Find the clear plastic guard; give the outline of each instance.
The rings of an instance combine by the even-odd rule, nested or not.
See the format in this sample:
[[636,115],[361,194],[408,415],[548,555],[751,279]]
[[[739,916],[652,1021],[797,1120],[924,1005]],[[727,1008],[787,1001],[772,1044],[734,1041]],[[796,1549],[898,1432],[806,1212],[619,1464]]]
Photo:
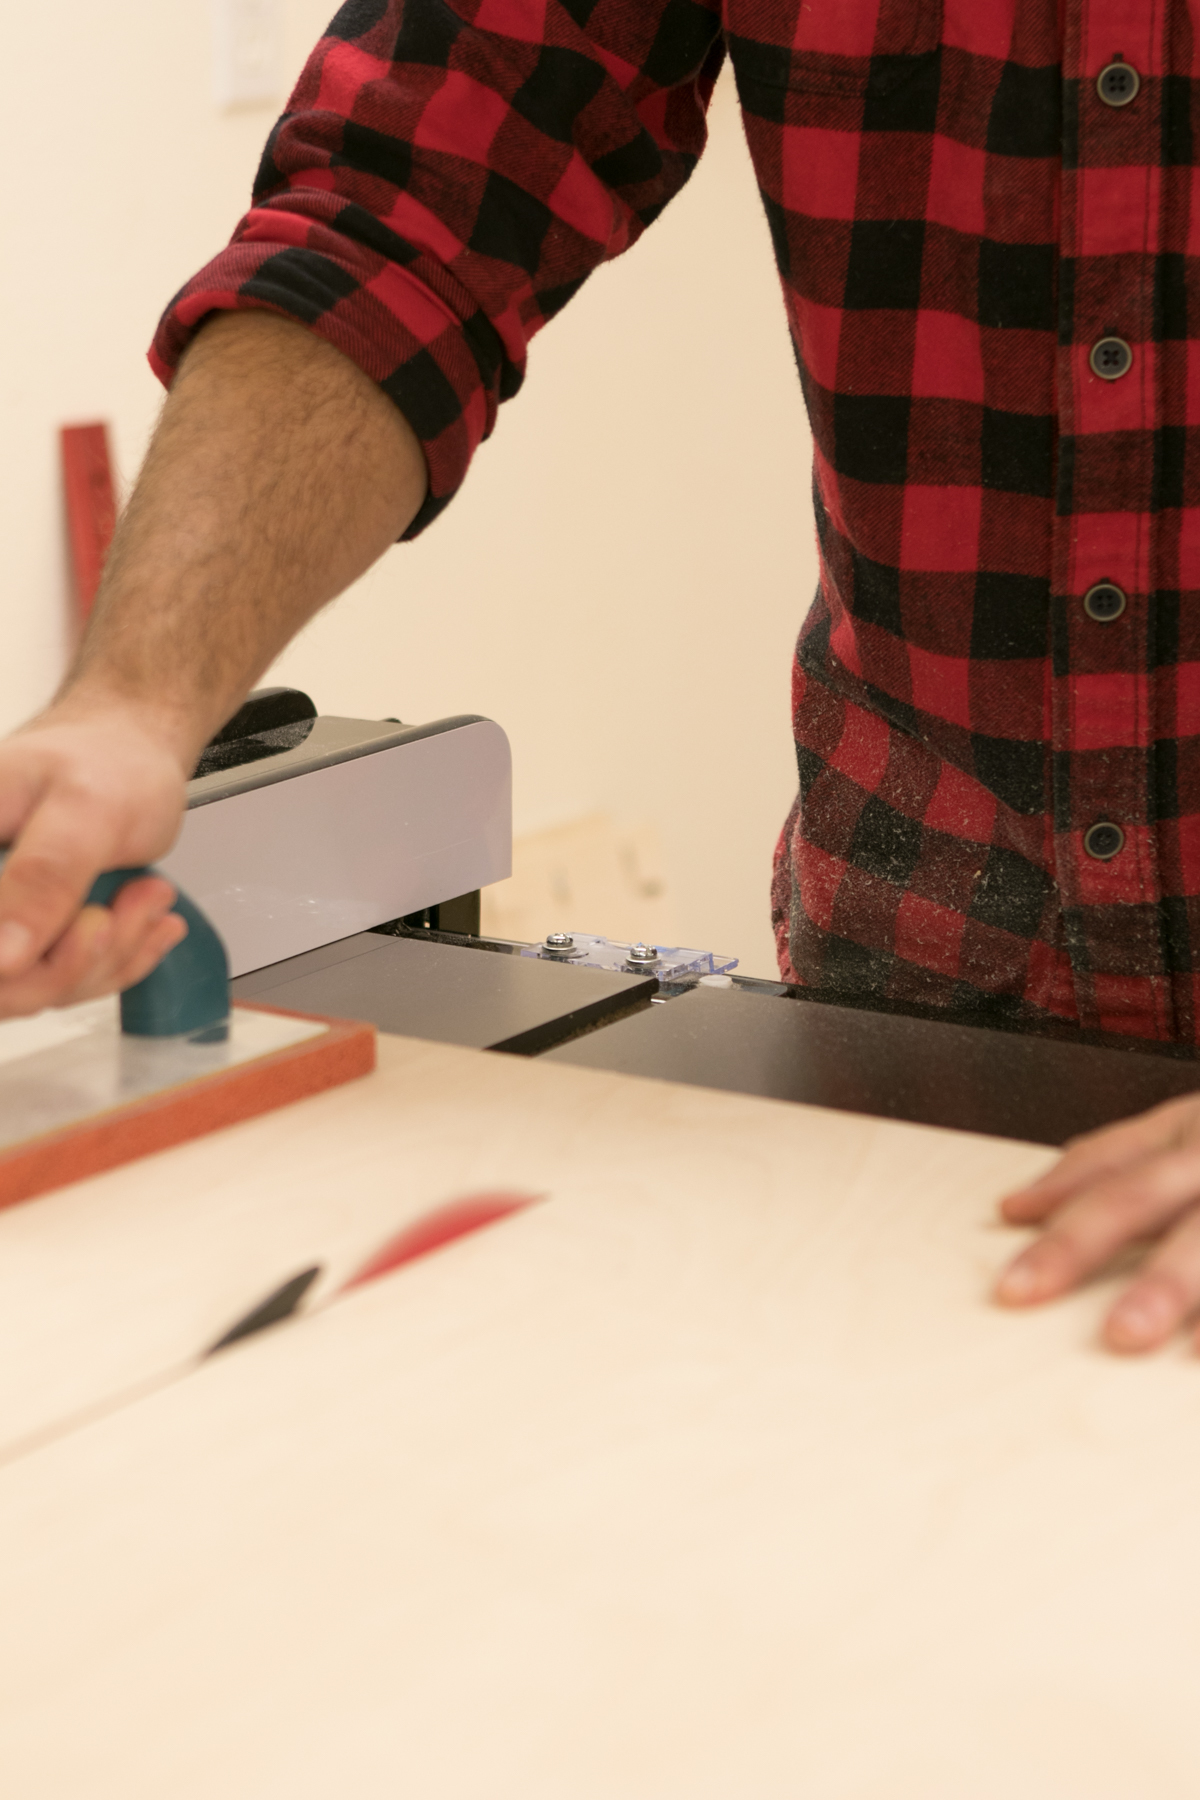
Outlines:
[[524,956],[623,973],[646,973],[668,982],[683,978],[728,973],[737,966],[738,959],[712,952],[677,946],[634,944],[585,933],[557,933],[542,944],[522,950]]

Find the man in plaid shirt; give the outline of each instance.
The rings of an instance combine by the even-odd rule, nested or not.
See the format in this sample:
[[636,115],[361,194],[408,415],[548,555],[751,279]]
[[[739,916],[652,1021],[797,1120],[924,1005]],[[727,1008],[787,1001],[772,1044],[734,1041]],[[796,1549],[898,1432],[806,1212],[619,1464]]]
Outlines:
[[[176,830],[184,780],[200,748],[294,631],[399,536],[413,537],[448,505],[502,402],[522,385],[528,341],[599,264],[628,248],[686,181],[704,144],[706,105],[723,56],[732,60],[813,428],[821,584],[796,650],[794,718],[801,792],[778,845],[774,894],[781,970],[811,988],[1195,1045],[1200,1027],[1200,346],[1197,0],[493,0],[349,0],[327,30],[266,148],[250,210],[227,248],[185,286],[161,321],[152,360],[173,393],[114,548],[93,629],[56,705],[0,752],[0,833],[20,840],[0,888],[0,1005],[16,1011],[134,981],[174,942],[165,883],[127,889],[111,917],[76,910],[95,870],[160,854]],[[1009,1217],[1050,1223],[1001,1284],[1014,1303],[1060,1293],[1136,1233],[1169,1232],[1108,1323],[1116,1348],[1157,1344],[1200,1303],[1200,1103],[1188,1100],[1073,1149],[1044,1183],[1009,1202]]]

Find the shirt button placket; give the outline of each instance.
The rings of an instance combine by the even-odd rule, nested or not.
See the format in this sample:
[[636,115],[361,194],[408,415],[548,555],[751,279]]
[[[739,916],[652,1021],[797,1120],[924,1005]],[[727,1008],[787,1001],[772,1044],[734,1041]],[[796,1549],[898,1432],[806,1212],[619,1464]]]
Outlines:
[[[1144,635],[1146,598],[1152,587],[1145,522],[1151,472],[1154,387],[1153,334],[1149,308],[1156,243],[1145,238],[1145,221],[1158,219],[1160,100],[1145,78],[1162,66],[1156,9],[1131,8],[1117,0],[1068,0],[1064,75],[1079,78],[1078,152],[1064,168],[1063,255],[1074,263],[1068,380],[1061,399],[1063,435],[1071,441],[1071,486],[1058,528],[1071,536],[1057,561],[1059,591],[1078,597],[1066,604],[1063,641],[1056,657],[1054,730],[1060,884],[1078,923],[1075,961],[1081,1020],[1094,1024],[1112,1020],[1114,985],[1104,986],[1105,955],[1088,940],[1099,908],[1156,897],[1157,879],[1143,829],[1148,697],[1147,670],[1134,662]],[[1122,440],[1121,492],[1114,490],[1113,442]]]

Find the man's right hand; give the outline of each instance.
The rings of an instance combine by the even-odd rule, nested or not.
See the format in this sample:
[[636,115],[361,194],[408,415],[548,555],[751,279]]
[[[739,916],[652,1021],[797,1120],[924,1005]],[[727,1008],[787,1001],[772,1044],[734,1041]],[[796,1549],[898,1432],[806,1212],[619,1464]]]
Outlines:
[[67,699],[0,745],[0,844],[12,845],[0,879],[0,1017],[31,1013],[115,992],[139,981],[186,935],[184,921],[169,912],[176,894],[168,881],[153,877],[126,884],[111,907],[81,906],[96,876],[106,870],[145,863],[167,852],[177,835],[184,806],[186,772],[159,724],[122,701],[88,705]]

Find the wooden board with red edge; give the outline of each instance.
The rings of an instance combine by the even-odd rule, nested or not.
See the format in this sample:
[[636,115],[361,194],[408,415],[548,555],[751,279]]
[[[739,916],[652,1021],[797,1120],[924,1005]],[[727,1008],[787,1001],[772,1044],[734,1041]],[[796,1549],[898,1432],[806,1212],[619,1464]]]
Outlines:
[[0,1147],[0,1209],[287,1105],[365,1075],[375,1067],[376,1041],[374,1026],[264,1006],[238,1006],[237,1014],[264,1014],[322,1025],[319,1035],[79,1120],[75,1124]]

